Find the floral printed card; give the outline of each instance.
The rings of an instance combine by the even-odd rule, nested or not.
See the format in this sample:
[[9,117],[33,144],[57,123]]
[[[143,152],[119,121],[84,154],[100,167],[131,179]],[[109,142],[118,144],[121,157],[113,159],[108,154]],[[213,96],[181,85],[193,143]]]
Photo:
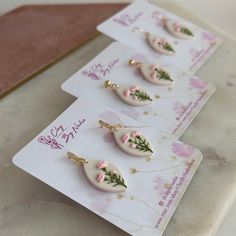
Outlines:
[[[116,40],[137,50],[142,53],[153,56],[159,62],[169,63],[180,66],[185,70],[189,70],[193,73],[199,69],[211,55],[221,43],[221,40],[215,35],[163,9],[162,9],[155,5],[144,0],[140,0],[133,3],[97,27],[98,30]],[[163,39],[162,41],[169,42],[176,52],[174,56],[164,55],[159,53],[152,49],[142,33],[142,32],[146,32],[158,38]],[[181,29],[188,33],[190,32],[193,36],[187,38],[172,36],[182,33]],[[173,28],[170,24],[166,24],[167,20],[173,23]],[[138,27],[141,30],[133,30]],[[180,33],[175,32],[180,30]],[[169,33],[170,30],[173,34]]]
[[[96,106],[82,99],[79,99],[63,113],[18,153],[15,156],[13,160],[14,164],[77,202],[127,232],[133,235],[145,235],[149,236],[153,235],[157,236],[162,234],[201,161],[202,155],[198,150],[171,137],[157,131],[113,109],[103,106]],[[109,193],[98,190],[91,185],[83,172],[83,168],[67,158],[65,154],[69,151],[90,160],[107,160],[111,162],[120,169],[128,186],[126,191],[121,193]],[[152,145],[153,151],[152,157],[135,157],[127,154],[120,149],[116,144],[112,135],[108,129],[100,128],[98,122],[101,119],[112,124],[120,124],[124,126],[134,126],[147,137]]]
[[[214,85],[188,73],[170,63],[159,64],[169,73],[173,81],[172,85],[156,85],[146,81],[138,69],[129,66],[127,62],[131,59],[150,65],[157,63],[156,58],[142,54],[120,43],[116,42],[109,46],[90,62],[65,82],[62,86],[63,89],[74,96],[89,100],[93,102],[95,107],[104,104],[118,110],[118,111],[145,123],[167,134],[171,134],[178,138],[182,135],[185,130],[207,101],[215,89]],[[152,100],[151,104],[142,107],[132,106],[125,103],[109,88],[105,88],[104,81],[108,80],[121,86],[129,87],[136,86],[140,87],[149,95]]]

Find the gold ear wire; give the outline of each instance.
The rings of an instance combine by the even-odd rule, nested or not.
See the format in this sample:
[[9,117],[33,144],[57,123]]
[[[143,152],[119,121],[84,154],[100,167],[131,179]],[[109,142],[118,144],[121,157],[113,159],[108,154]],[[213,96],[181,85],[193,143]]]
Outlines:
[[101,120],[99,120],[99,124],[101,125],[101,128],[106,127],[104,128],[108,128],[111,132],[118,131],[118,127],[114,125],[112,125],[108,123]]
[[67,157],[71,160],[72,160],[78,164],[82,165],[86,163],[88,163],[88,162],[85,158],[79,157],[74,154],[70,152],[67,152]]
[[131,59],[128,61],[128,65],[133,67],[140,68],[143,64],[134,60],[135,59]]
[[104,83],[105,88],[111,88],[113,91],[119,89],[119,85],[117,84],[113,84],[110,80],[106,80]]

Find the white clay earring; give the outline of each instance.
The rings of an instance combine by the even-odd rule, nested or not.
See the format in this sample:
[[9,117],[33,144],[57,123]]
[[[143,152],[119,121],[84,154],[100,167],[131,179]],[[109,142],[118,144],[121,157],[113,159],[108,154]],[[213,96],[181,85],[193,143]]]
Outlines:
[[152,98],[142,89],[137,85],[129,87],[122,86],[115,84],[113,84],[110,80],[106,80],[104,84],[106,88],[111,88],[120,100],[129,105],[134,106],[146,106],[151,104],[152,102]]
[[89,160],[89,161],[84,158],[76,156],[76,155],[68,151],[67,155],[69,159],[80,165],[82,165],[85,175],[90,183],[96,188],[103,191],[110,192],[122,192],[126,191],[127,187],[127,184],[126,184],[121,172],[115,165],[107,161],[93,160]]
[[169,85],[173,83],[173,80],[168,72],[162,67],[158,65],[146,64],[141,63],[136,61],[132,59],[130,60],[129,60],[128,64],[133,67],[138,68],[141,72],[146,81],[156,85]]
[[137,31],[143,34],[149,44],[152,48],[153,49],[159,53],[166,55],[175,55],[176,51],[175,53],[174,47],[171,45],[172,44],[165,39],[160,37],[158,37],[153,35],[148,32],[146,32],[137,27],[136,26],[133,30],[134,32]]
[[184,24],[180,23],[177,21],[171,20],[164,17],[160,14],[156,14],[156,15],[158,19],[159,20],[163,22],[164,26],[167,30],[170,33],[174,36],[181,39],[192,39],[194,36],[193,32],[186,26]]
[[115,141],[119,148],[126,153],[133,156],[146,157],[150,157],[154,152],[152,147],[150,143],[146,137],[139,131],[133,128],[125,126],[119,125],[112,125],[101,120],[99,120],[99,124],[103,127],[108,128],[113,135]]

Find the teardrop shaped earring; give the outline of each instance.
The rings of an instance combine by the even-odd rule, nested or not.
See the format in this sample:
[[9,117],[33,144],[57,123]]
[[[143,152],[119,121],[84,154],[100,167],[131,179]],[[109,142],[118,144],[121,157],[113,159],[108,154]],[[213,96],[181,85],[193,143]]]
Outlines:
[[156,85],[169,85],[173,83],[173,80],[168,72],[162,67],[158,65],[144,64],[136,61],[132,59],[127,63],[131,66],[140,69],[141,72],[144,78],[149,82]]
[[115,141],[119,148],[126,153],[133,156],[146,157],[150,157],[154,152],[152,147],[150,143],[146,137],[139,131],[131,127],[119,125],[112,125],[101,120],[99,120],[99,124],[103,127],[108,128],[113,135]]
[[143,34],[143,35],[147,40],[147,41],[152,48],[153,49],[157,52],[166,55],[172,55],[172,57],[176,53],[174,48],[171,44],[171,43],[166,40],[166,39],[159,37],[153,35],[148,32],[146,32],[137,27],[136,26],[133,30],[134,32],[137,31]]
[[83,169],[86,176],[89,182],[96,188],[103,191],[110,192],[122,192],[126,191],[127,187],[127,185],[120,170],[113,164],[107,161],[95,160],[89,160],[89,161],[84,158],[76,156],[76,155],[70,152],[67,153],[68,158],[78,164],[83,166]]
[[180,23],[177,21],[171,20],[164,17],[160,14],[156,14],[156,16],[158,19],[158,20],[162,21],[164,26],[167,30],[169,33],[178,38],[183,39],[192,39],[194,36],[193,32],[186,26],[184,24]]
[[109,80],[106,80],[104,84],[106,88],[111,88],[120,100],[129,105],[134,106],[146,106],[151,104],[152,102],[152,98],[142,89],[138,86],[137,85],[129,87],[122,86],[115,84],[111,84],[113,83]]

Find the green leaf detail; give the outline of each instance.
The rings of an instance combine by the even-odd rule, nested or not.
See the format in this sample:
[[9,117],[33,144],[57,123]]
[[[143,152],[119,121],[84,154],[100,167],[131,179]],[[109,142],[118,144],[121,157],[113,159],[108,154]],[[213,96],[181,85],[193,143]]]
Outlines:
[[160,69],[156,68],[158,69],[155,69],[157,73],[157,78],[161,80],[168,80],[173,82],[173,81],[170,76],[169,73],[164,70]]
[[171,51],[175,53],[175,51],[173,47],[167,42],[163,44],[163,48],[168,51]]
[[119,185],[123,186],[123,187],[127,188],[126,184],[125,184],[124,180],[121,176],[117,174],[112,172],[106,168],[101,169],[105,172],[105,176],[106,176],[104,180],[107,184],[113,184],[113,187],[115,187]]
[[141,101],[146,101],[147,100],[152,101],[152,100],[149,96],[149,95],[144,92],[142,92],[138,90],[137,90],[133,93],[131,93],[131,95],[136,97]]
[[130,138],[128,141],[131,143],[135,144],[136,146],[135,148],[140,151],[144,152],[148,152],[148,151],[152,153],[153,153],[153,151],[150,147],[150,146],[149,142],[144,138],[143,140],[140,136],[135,137],[137,138]]
[[185,27],[181,27],[180,30],[180,32],[189,36],[194,36],[192,32],[187,28]]

